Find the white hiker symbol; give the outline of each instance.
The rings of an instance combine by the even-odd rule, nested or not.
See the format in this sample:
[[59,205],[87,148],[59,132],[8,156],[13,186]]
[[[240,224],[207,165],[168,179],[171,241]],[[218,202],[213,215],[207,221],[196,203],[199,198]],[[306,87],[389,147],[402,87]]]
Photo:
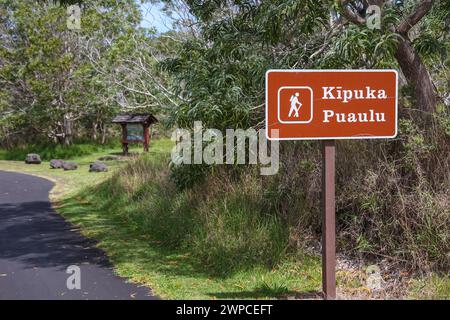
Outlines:
[[299,116],[299,111],[302,106],[302,102],[301,104],[298,99],[299,95],[299,93],[297,92],[290,97],[290,101],[291,107],[289,112],[288,117],[291,117],[294,112],[294,117],[298,118]]

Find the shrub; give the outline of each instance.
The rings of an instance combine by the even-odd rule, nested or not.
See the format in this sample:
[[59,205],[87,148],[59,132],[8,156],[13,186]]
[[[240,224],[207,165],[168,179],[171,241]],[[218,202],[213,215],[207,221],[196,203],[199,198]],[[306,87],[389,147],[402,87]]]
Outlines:
[[179,190],[182,190],[191,188],[197,183],[203,182],[207,174],[208,167],[204,165],[188,165],[183,164],[179,165],[172,165],[170,172],[170,178],[175,184]]
[[72,145],[48,144],[34,144],[18,146],[10,150],[4,150],[0,153],[0,157],[4,160],[8,160],[23,161],[28,153],[36,153],[40,155],[42,160],[47,161],[54,159],[69,159],[91,154],[111,147],[111,144],[103,145],[88,143],[77,143]]
[[[195,230],[189,242],[189,247],[210,269],[219,274],[224,274],[231,270],[257,265],[262,265],[268,267],[273,267],[280,261],[286,252],[288,236],[287,228],[281,218],[269,207],[265,206],[264,195],[260,181],[253,174],[245,175],[234,181],[229,178],[226,172],[217,172],[211,176],[206,184],[198,185],[191,193],[197,200],[203,191],[203,199],[199,204],[198,213],[201,217],[202,227]],[[205,194],[204,190],[208,190]]]
[[[338,249],[342,253],[372,259],[387,259],[414,269],[425,271],[436,270],[448,272],[450,264],[450,201],[448,195],[450,188],[450,142],[446,127],[448,114],[436,114],[433,119],[425,119],[405,109],[400,122],[400,134],[394,141],[338,141],[336,162],[337,172],[336,199],[337,209]],[[291,229],[291,244],[303,247],[309,247],[320,241],[320,155],[318,146],[301,143],[292,143],[288,150],[284,149],[278,188],[287,192],[280,192],[279,199],[302,199],[296,205],[280,209],[279,214],[288,218]],[[293,200],[286,203],[297,203]]]

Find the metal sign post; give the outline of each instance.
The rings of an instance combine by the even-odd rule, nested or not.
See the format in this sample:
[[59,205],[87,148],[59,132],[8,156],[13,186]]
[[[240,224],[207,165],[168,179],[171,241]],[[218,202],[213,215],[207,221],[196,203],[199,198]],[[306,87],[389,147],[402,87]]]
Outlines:
[[330,300],[334,300],[336,296],[335,257],[336,256],[335,243],[336,228],[335,227],[335,140],[325,140],[322,144],[322,276],[323,294],[325,299]]

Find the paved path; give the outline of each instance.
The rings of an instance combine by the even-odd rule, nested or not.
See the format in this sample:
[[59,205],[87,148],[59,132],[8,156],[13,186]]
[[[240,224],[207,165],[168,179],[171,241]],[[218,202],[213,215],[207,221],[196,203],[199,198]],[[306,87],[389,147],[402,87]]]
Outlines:
[[[0,171],[0,299],[156,299],[147,288],[127,283],[125,279],[115,276],[103,251],[95,248],[95,242],[84,237],[51,208],[48,196],[53,184],[47,180],[28,175]],[[71,274],[66,273],[67,267],[75,264],[80,268],[81,289],[68,290],[66,283]]]

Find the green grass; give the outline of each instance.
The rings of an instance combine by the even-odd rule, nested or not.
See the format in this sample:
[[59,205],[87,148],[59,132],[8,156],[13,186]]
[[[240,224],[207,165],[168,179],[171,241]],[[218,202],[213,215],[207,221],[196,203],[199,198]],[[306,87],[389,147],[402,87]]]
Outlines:
[[135,282],[145,284],[153,288],[155,293],[164,298],[175,299],[201,299],[240,298],[244,299],[257,298],[276,298],[316,291],[320,285],[320,265],[317,259],[302,259],[302,261],[285,261],[273,269],[257,267],[232,273],[226,276],[218,276],[210,273],[208,268],[200,263],[196,257],[190,254],[189,250],[171,249],[154,240],[152,235],[142,234],[135,227],[132,221],[124,220],[122,216],[116,214],[120,209],[105,211],[99,204],[88,201],[84,198],[75,197],[62,202],[58,210],[73,223],[81,226],[85,235],[99,240],[98,246],[107,252],[118,274],[128,278]]
[[99,240],[99,247],[106,251],[119,274],[135,282],[149,285],[160,297],[172,299],[284,298],[290,296],[302,297],[306,294],[317,296],[320,285],[320,258],[304,256],[292,257],[281,260],[277,258],[281,249],[272,244],[277,240],[271,236],[278,233],[278,224],[270,219],[261,219],[251,210],[252,204],[247,207],[242,205],[242,199],[235,199],[231,196],[228,203],[216,200],[218,213],[206,221],[202,220],[200,202],[192,202],[199,193],[179,191],[167,181],[167,158],[151,155],[132,162],[118,173],[94,188],[89,188],[58,201],[58,210],[73,223],[81,226],[85,235]]
[[432,274],[428,276],[421,279],[415,279],[411,281],[409,288],[410,293],[409,296],[410,299],[415,299],[438,300],[450,300],[450,277],[436,274]]
[[[320,258],[297,253],[288,254],[284,252],[286,233],[279,221],[269,214],[264,214],[265,206],[250,179],[241,185],[228,185],[222,180],[208,181],[202,186],[188,190],[178,190],[167,180],[168,154],[173,144],[169,139],[153,141],[148,155],[132,161],[107,161],[110,171],[106,173],[88,173],[89,164],[102,156],[120,153],[120,148],[103,148],[87,155],[75,156],[69,160],[79,163],[78,171],[51,170],[47,161],[40,165],[27,165],[20,161],[0,161],[0,169],[29,173],[52,179],[57,183],[51,195],[56,210],[72,223],[79,226],[83,234],[98,241],[98,246],[106,252],[118,274],[134,282],[151,287],[158,296],[170,299],[240,299],[297,298],[318,298],[321,284],[321,271]],[[449,299],[449,279],[442,275],[411,281],[409,298]],[[342,292],[364,290],[364,285],[356,275],[340,272],[338,276],[338,285]],[[138,152],[141,148],[135,147],[130,151]]]
[[[5,159],[13,156],[10,155],[22,154],[18,152],[0,149],[0,170],[12,171],[28,173],[47,178],[56,182],[56,186],[51,192],[60,199],[69,193],[76,193],[88,186],[95,185],[111,176],[114,171],[128,163],[125,161],[104,161],[108,166],[108,172],[92,173],[88,172],[90,164],[101,157],[111,155],[121,155],[121,150],[120,146],[103,146],[83,144],[84,145],[68,147],[72,150],[83,149],[88,153],[71,157],[66,156],[61,158],[57,151],[53,154],[49,153],[45,160],[39,165],[28,165],[24,163],[25,157],[20,156],[20,160],[10,161]],[[68,161],[75,161],[78,165],[78,169],[74,171],[65,171],[61,169],[50,169],[48,160],[62,158]],[[166,153],[172,144],[171,140],[159,140],[152,143],[150,154],[153,155]],[[130,149],[130,153],[142,153],[142,147],[134,144]],[[30,147],[24,147],[23,149],[30,153],[39,153],[39,149],[37,150]],[[49,152],[52,150],[59,150],[60,146],[42,147]]]
[[[56,209],[67,219],[80,227],[83,234],[98,240],[98,246],[106,251],[112,262],[116,272],[134,282],[147,285],[163,298],[176,299],[231,299],[236,298],[251,299],[278,298],[308,294],[317,295],[317,291],[320,287],[320,260],[312,257],[305,257],[288,259],[270,268],[262,265],[241,269],[233,269],[229,259],[215,264],[214,268],[204,265],[199,257],[191,253],[189,249],[172,244],[154,239],[162,238],[168,240],[183,229],[182,221],[177,221],[177,216],[165,215],[161,219],[172,218],[173,230],[161,229],[168,224],[158,220],[156,215],[139,215],[151,208],[149,201],[160,202],[152,204],[161,210],[170,205],[170,200],[180,203],[182,199],[171,199],[169,193],[164,190],[164,186],[154,190],[155,198],[146,200],[142,197],[148,196],[149,185],[144,185],[135,191],[136,186],[130,186],[135,192],[131,196],[126,194],[111,194],[111,189],[107,188],[114,182],[114,172],[126,166],[126,161],[107,161],[110,171],[106,173],[89,173],[88,168],[90,163],[102,156],[120,152],[119,148],[106,148],[90,154],[69,158],[79,164],[79,169],[75,171],[51,170],[47,161],[37,165],[27,165],[20,161],[0,161],[0,170],[8,170],[28,173],[52,179],[57,183],[51,194]],[[167,156],[173,144],[169,139],[153,141],[148,157],[148,165],[155,161],[162,167],[167,167]],[[186,206],[180,206],[178,210],[189,210]],[[153,230],[156,234],[149,234],[143,230]],[[220,265],[231,270],[218,270]],[[134,148],[131,152],[138,152],[140,148]],[[254,243],[255,249],[258,244],[256,238]],[[127,170],[137,170],[132,166]],[[205,250],[207,244],[201,243]],[[136,177],[142,175],[137,171]],[[120,188],[114,190],[120,193]],[[215,256],[220,256],[218,251]]]

